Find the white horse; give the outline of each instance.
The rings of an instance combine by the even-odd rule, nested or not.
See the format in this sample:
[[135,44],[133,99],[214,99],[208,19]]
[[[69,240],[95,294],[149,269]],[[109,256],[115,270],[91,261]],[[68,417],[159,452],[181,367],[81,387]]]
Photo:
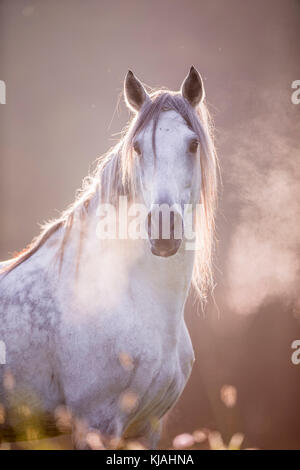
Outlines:
[[[13,406],[12,395],[30,404],[31,413],[41,411],[54,415],[58,405],[64,405],[89,432],[99,432],[103,436],[139,438],[149,447],[156,447],[159,436],[159,422],[180,396],[190,375],[194,359],[193,349],[184,319],[184,308],[191,282],[203,300],[212,283],[211,260],[216,195],[217,163],[204,97],[203,82],[197,70],[192,66],[178,93],[162,90],[148,94],[141,82],[129,70],[124,83],[125,100],[134,115],[119,143],[99,161],[93,176],[87,179],[74,204],[57,219],[47,224],[28,248],[12,259],[0,264],[0,339],[6,345],[6,365],[0,365],[0,401],[9,411]],[[143,203],[148,213],[148,228],[156,206],[164,203],[178,207],[170,224],[170,237],[166,239],[159,234],[158,238],[119,237],[109,240],[98,237],[99,211],[104,202],[116,206],[120,196],[127,197],[130,206],[136,202]],[[174,220],[182,221],[184,205],[200,203],[200,209],[196,213],[196,248],[188,251],[185,231],[180,239],[174,238]],[[85,439],[77,435],[74,427],[75,447],[80,448],[87,446]]]

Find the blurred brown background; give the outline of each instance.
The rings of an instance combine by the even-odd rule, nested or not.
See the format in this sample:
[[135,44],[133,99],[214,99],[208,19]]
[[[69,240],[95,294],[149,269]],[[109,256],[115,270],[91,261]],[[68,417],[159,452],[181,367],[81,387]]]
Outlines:
[[[217,223],[219,240],[215,264],[216,276],[215,303],[211,300],[204,314],[189,300],[186,314],[196,354],[196,364],[186,390],[166,422],[162,445],[169,445],[175,434],[205,427],[219,430],[226,442],[238,430],[246,435],[244,446],[264,448],[300,448],[300,366],[291,364],[292,340],[300,339],[299,264],[299,246],[300,106],[291,103],[291,83],[300,78],[300,2],[296,0],[113,0],[0,0],[0,79],[7,83],[7,104],[0,106],[0,259],[7,259],[12,251],[22,249],[38,231],[38,223],[54,216],[70,202],[93,161],[110,147],[128,118],[123,102],[117,107],[125,73],[129,67],[147,84],[178,89],[191,64],[199,68],[205,80],[207,96],[216,126],[216,138],[223,178]],[[231,410],[220,399],[220,389],[227,383],[237,388],[237,403]]]

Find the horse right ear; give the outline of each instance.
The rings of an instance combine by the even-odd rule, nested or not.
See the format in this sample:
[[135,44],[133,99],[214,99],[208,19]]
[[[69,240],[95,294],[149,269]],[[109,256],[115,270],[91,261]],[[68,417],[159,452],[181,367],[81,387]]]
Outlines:
[[142,84],[135,76],[131,70],[129,70],[125,78],[124,85],[124,91],[125,101],[128,107],[134,112],[138,112],[141,108],[144,103],[149,97]]

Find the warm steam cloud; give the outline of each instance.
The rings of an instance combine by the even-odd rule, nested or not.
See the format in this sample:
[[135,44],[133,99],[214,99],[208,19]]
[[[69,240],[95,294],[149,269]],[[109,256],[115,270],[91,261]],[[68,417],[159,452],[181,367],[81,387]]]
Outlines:
[[298,143],[295,136],[300,135],[300,123],[295,105],[291,105],[288,93],[275,100],[271,93],[264,93],[261,97],[262,108],[265,112],[251,121],[246,122],[247,129],[239,132],[234,151],[230,158],[230,168],[225,170],[231,186],[231,202],[238,201],[240,208],[238,220],[232,239],[227,262],[228,300],[230,307],[237,312],[246,314],[256,311],[266,298],[279,295],[285,298],[295,298],[299,281],[299,228],[297,223],[300,211],[299,190],[300,164]]

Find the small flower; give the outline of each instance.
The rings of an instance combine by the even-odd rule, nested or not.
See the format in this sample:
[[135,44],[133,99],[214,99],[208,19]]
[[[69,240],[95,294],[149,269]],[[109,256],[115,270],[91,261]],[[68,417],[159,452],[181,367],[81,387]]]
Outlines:
[[137,405],[138,401],[138,395],[131,391],[126,391],[126,392],[122,394],[119,401],[119,405],[121,410],[127,413],[129,413],[135,409]]
[[104,450],[105,448],[102,441],[100,436],[99,433],[95,432],[88,432],[86,436],[86,441],[89,446],[92,450]]
[[0,425],[3,424],[4,424],[5,420],[5,409],[3,405],[1,403],[0,405]]
[[126,450],[146,450],[146,449],[140,442],[136,441],[128,441],[125,447]]
[[194,436],[188,433],[184,433],[179,435],[178,435],[174,438],[173,443],[174,450],[175,449],[184,449],[192,447],[194,444],[195,441]]
[[129,371],[133,369],[134,363],[133,365],[133,360],[130,355],[125,352],[121,352],[119,355],[119,360],[121,364],[124,369]]
[[70,410],[65,406],[61,405],[63,406],[58,406],[55,410],[54,417],[55,415],[56,424],[57,428],[62,432],[67,432],[71,430],[72,426],[72,414]]
[[209,432],[208,436],[208,440],[209,444],[211,450],[226,450],[226,447],[223,441],[222,437],[220,433],[216,431],[211,431],[213,432]]
[[234,386],[230,385],[225,385],[221,388],[220,395],[221,399],[224,404],[229,408],[233,408],[236,404],[237,398],[237,390]]
[[204,430],[195,430],[193,433],[193,437],[196,443],[203,443],[207,438],[207,432]]
[[228,449],[231,450],[239,450],[244,440],[244,435],[241,433],[235,433],[231,438],[231,439],[228,445]]

